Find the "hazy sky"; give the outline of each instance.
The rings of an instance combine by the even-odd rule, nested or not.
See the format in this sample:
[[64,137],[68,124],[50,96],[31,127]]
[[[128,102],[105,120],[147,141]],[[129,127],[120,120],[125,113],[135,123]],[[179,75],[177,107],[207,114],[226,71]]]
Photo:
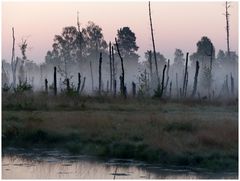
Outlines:
[[[129,26],[135,34],[137,38],[137,45],[140,47],[138,52],[143,60],[143,52],[152,48],[148,12],[148,2],[2,2],[2,57],[10,61],[11,55],[12,41],[11,28],[14,27],[17,46],[20,43],[22,38],[28,38],[29,48],[27,52],[28,59],[38,62],[43,62],[47,51],[52,49],[53,38],[55,34],[60,34],[63,27],[72,25],[76,26],[77,12],[80,11],[80,25],[85,27],[88,21],[92,21],[101,26],[103,30],[104,37],[107,42],[113,41],[118,29],[124,26]],[[185,54],[188,50],[191,53],[196,51],[196,42],[203,36],[208,36],[212,41],[217,51],[220,49],[226,50],[226,41],[225,18],[223,14],[225,9],[224,2],[158,2],[154,1],[151,4],[156,47],[157,51],[160,51],[167,58],[173,59],[175,48],[181,48]],[[238,2],[231,2],[231,8],[229,9],[230,17],[230,50],[238,51]],[[19,56],[21,55],[18,47],[16,47],[17,51],[15,55]]]

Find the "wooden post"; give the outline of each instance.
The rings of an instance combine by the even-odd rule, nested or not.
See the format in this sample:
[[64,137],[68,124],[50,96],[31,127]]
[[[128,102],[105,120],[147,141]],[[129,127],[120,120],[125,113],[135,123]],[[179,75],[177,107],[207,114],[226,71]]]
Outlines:
[[45,79],[45,92],[48,93],[48,81],[49,80]]
[[197,89],[198,76],[199,70],[199,63],[200,62],[196,61],[196,69],[195,73],[194,82],[193,89],[191,97],[194,97],[196,93]]
[[100,53],[99,64],[99,94],[101,94],[102,88],[102,76],[101,72],[102,62],[102,53]]
[[57,95],[57,78],[56,71],[56,67],[54,67],[54,95]]

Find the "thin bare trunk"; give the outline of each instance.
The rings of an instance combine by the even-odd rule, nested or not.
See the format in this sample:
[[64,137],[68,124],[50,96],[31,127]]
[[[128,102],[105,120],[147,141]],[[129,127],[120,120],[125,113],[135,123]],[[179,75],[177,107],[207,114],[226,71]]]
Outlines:
[[100,53],[99,64],[99,94],[101,94],[102,88],[102,74],[101,70],[102,66],[102,53]]
[[194,97],[196,93],[197,89],[198,76],[199,70],[199,63],[200,62],[196,61],[196,69],[195,73],[194,82],[193,91],[191,96]]
[[150,73],[151,82],[153,79],[152,66],[152,52],[150,51],[148,51],[149,57],[148,55],[149,59],[149,63]]
[[165,73],[167,65],[165,65],[163,70],[162,79],[161,86],[160,99],[162,97],[164,89],[164,85]]
[[92,90],[93,92],[94,88],[94,82],[92,68],[92,62],[90,60],[90,66],[91,76]]
[[110,70],[110,93],[112,93],[112,81],[113,83],[112,78],[113,78],[112,73],[112,57],[111,53],[112,55],[111,47],[112,49],[111,45],[111,41],[109,44],[109,56]]
[[186,95],[187,83],[188,69],[187,70],[188,66],[188,57],[189,53],[187,51],[186,58],[185,69],[184,78],[182,92],[182,96],[185,96]]
[[54,95],[57,95],[57,80],[56,71],[56,67],[54,67]]
[[13,43],[12,50],[11,65],[13,77],[13,88],[17,87],[16,86],[16,73],[17,65],[19,60],[17,56],[16,61],[15,58],[15,41],[14,30],[14,26],[12,29],[12,35]]
[[82,74],[78,73],[78,82],[77,93],[80,93],[81,79],[81,75]]
[[156,70],[156,74],[158,82],[158,84],[160,84],[160,80],[158,70],[157,60],[156,55],[155,43],[154,39],[153,28],[151,14],[151,9],[150,0],[149,2],[149,17],[150,21],[151,35],[152,39],[153,49],[154,57]]
[[225,11],[226,25],[227,39],[227,48],[228,56],[230,56],[230,52],[229,39],[229,17],[230,13],[229,15],[228,10],[230,7],[229,3],[226,1],[225,4]]
[[126,98],[126,89],[124,81],[125,76],[124,78],[124,69],[123,60],[121,54],[119,50],[119,46],[118,45],[116,37],[115,39],[116,45],[118,53],[119,56],[121,61],[122,75],[119,77],[121,77],[120,81],[121,79],[121,91],[122,95]]

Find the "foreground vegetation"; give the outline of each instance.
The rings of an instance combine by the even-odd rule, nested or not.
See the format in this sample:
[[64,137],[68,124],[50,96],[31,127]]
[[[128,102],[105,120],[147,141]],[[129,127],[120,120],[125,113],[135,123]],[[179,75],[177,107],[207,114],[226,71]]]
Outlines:
[[52,96],[43,93],[29,94],[20,94],[4,93],[2,97],[2,132],[3,150],[8,147],[19,147],[30,148],[37,147],[62,149],[70,152],[73,154],[82,154],[95,155],[103,157],[131,158],[153,163],[159,163],[169,165],[199,167],[211,170],[232,171],[237,171],[238,167],[238,112],[237,101],[229,101],[221,102],[213,101],[173,100],[171,101],[147,98],[136,99],[130,98],[126,100],[119,98],[106,97],[68,96],[64,95]]

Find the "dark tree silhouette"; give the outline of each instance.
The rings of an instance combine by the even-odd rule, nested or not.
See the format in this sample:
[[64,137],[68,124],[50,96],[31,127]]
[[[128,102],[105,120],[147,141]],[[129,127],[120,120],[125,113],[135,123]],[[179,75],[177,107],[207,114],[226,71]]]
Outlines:
[[122,57],[126,60],[135,60],[137,61],[139,57],[136,53],[139,47],[136,44],[136,37],[134,32],[128,27],[122,27],[124,28],[120,28],[117,32],[117,40]]
[[190,59],[192,62],[192,66],[195,66],[197,60],[201,65],[203,68],[205,65],[209,67],[210,66],[211,58],[211,56],[213,61],[215,58],[215,48],[211,41],[208,37],[205,36],[201,38],[202,39],[198,41],[196,45],[197,45],[197,52],[193,53],[190,57]]
[[181,49],[176,49],[174,55],[174,65],[177,65],[175,66],[180,67],[184,65],[184,55]]
[[104,37],[102,32],[102,28],[98,25],[91,21],[89,21],[87,26],[85,30],[84,28],[84,33],[86,37],[87,43],[87,48],[88,56],[89,56],[96,59],[97,60],[99,56],[99,53],[102,52],[102,53],[106,51],[107,51],[107,46],[108,48],[106,41],[105,42]]

